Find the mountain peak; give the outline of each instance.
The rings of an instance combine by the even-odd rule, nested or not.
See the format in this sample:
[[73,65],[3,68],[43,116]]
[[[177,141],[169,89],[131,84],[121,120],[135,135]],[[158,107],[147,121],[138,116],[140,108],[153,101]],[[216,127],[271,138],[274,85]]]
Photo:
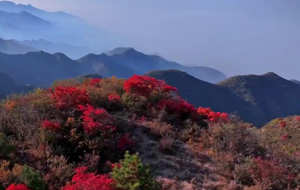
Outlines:
[[276,73],[272,72],[268,72],[264,74],[261,76],[270,77],[279,77]]
[[112,56],[110,55],[122,54],[137,53],[141,53],[137,51],[133,48],[131,47],[119,47],[117,48],[116,48],[110,51],[106,52],[107,55]]
[[11,1],[9,1],[3,0],[5,1],[0,1],[1,4],[4,5],[15,5],[17,4]]
[[168,69],[170,70],[156,70],[149,72],[144,75],[148,76],[152,76],[167,75],[165,74],[170,75],[175,75],[180,76],[178,75],[183,76],[188,76],[193,77],[189,75],[185,72],[180,70],[172,69]]

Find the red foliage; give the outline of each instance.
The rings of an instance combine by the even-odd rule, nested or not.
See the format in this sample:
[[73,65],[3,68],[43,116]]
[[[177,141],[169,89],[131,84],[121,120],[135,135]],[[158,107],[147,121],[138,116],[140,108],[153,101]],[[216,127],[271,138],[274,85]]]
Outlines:
[[228,122],[229,120],[228,114],[226,113],[214,112],[209,108],[205,108],[199,107],[198,109],[198,113],[207,117],[210,122],[214,122],[223,121]]
[[285,134],[281,135],[279,139],[283,141],[284,141],[291,138],[292,137],[288,134]]
[[287,124],[286,123],[285,121],[281,121],[279,124],[280,128],[285,128]]
[[164,81],[160,80],[157,80],[154,78],[144,76],[134,75],[134,76],[128,79],[124,84],[124,88],[127,93],[137,94],[138,95],[142,96],[149,97],[152,92],[157,91],[168,92],[172,91],[177,92],[177,89],[174,87],[167,85]]
[[24,185],[22,184],[14,185],[16,184],[11,184],[10,186],[5,189],[8,190],[31,190]]
[[131,141],[129,134],[125,134],[125,135],[120,137],[118,141],[118,147],[123,150],[127,147],[134,145],[135,143],[132,139]]
[[52,130],[53,131],[61,129],[60,123],[56,122],[53,122],[46,120],[44,121],[43,122],[43,128],[47,130]]
[[256,178],[263,181],[264,180],[275,180],[275,178],[279,179],[280,180],[285,180],[289,181],[294,179],[295,177],[296,176],[292,173],[286,168],[285,168],[282,166],[275,160],[269,160],[263,159],[260,157],[256,158],[253,159],[253,160],[256,167],[252,168],[251,168],[249,172]]
[[80,167],[75,170],[76,172],[72,179],[72,184],[67,186],[63,187],[63,190],[115,190],[112,188],[112,184],[113,180],[107,175],[98,175],[94,173],[87,173],[87,168],[85,167]]
[[300,116],[296,116],[295,119],[297,122],[300,122]]
[[74,87],[57,87],[52,91],[51,89],[50,91],[55,102],[57,108],[60,109],[64,109],[77,108],[79,104],[80,105],[84,105],[90,103],[90,98],[85,89],[81,89]]
[[101,79],[93,79],[90,81],[90,85],[93,86],[100,86]]
[[157,107],[162,110],[162,109],[166,109],[166,111],[170,113],[174,113],[178,115],[179,116],[191,114],[196,113],[196,108],[191,104],[181,99],[177,101],[176,100],[168,99],[164,99],[159,101]]
[[94,134],[98,131],[107,130],[115,130],[115,127],[112,126],[113,122],[113,118],[112,117],[105,109],[101,108],[94,108],[94,107],[89,105],[85,106],[80,105],[79,108],[83,113],[82,117],[83,121],[83,124],[85,133],[90,134]]
[[120,100],[120,96],[118,95],[112,94],[108,96],[108,98],[110,102],[114,102],[114,103],[119,101]]

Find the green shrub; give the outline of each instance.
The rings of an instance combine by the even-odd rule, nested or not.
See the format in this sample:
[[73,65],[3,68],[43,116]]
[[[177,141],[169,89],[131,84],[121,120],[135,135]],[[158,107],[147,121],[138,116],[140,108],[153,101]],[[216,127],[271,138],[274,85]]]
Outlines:
[[5,157],[7,156],[15,150],[15,147],[9,142],[9,138],[0,132],[0,157]]
[[48,189],[47,186],[40,176],[39,173],[32,168],[25,165],[23,168],[21,176],[21,180],[29,189],[36,190],[46,190]]
[[116,165],[113,169],[111,176],[113,179],[115,183],[117,189],[128,190],[157,190],[161,189],[159,184],[152,178],[149,167],[144,165],[143,164],[138,154],[130,155],[128,151],[127,150],[124,160],[120,161],[119,165]]

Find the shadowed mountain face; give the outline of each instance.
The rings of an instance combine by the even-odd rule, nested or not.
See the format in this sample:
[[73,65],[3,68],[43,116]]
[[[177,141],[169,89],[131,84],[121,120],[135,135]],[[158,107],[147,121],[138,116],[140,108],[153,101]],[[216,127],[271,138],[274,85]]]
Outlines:
[[28,46],[19,44],[17,43],[13,40],[4,40],[0,38],[0,52],[2,52],[8,54],[25,54],[25,53],[37,51],[36,49]]
[[295,83],[299,85],[300,85],[300,81],[294,79],[290,80],[290,81]]
[[8,55],[0,52],[0,66],[1,70],[9,75],[19,84],[33,84],[37,86],[48,86],[55,80],[70,78],[75,77],[81,75],[83,71],[80,67],[79,63],[70,59],[65,55],[60,53],[54,54],[50,54],[40,51],[42,52],[32,52],[22,55]]
[[139,52],[132,48],[117,48],[113,50],[106,53],[108,55],[114,59],[114,60],[120,64],[125,65],[129,68],[133,70],[136,74],[149,72],[155,70],[159,70],[174,69],[184,71],[197,78],[211,83],[215,83],[226,79],[225,75],[219,71],[211,68],[198,66],[194,67],[184,66],[176,62],[168,61],[161,57],[156,55],[147,55],[143,53]]
[[[0,99],[2,99],[6,97],[8,95],[12,93],[25,93],[30,91],[34,89],[34,86],[21,86],[17,85],[13,79],[11,77],[4,73],[0,71]],[[0,63],[1,65],[1,61]]]
[[247,102],[259,107],[264,114],[266,120],[270,120],[279,117],[283,117],[291,115],[300,114],[300,103],[299,99],[300,95],[300,85],[285,79],[279,76],[274,73],[268,73],[259,76],[257,75],[252,75],[240,76],[232,77],[226,80],[219,83],[218,85],[222,86],[227,88]]
[[111,57],[105,54],[96,55],[94,54],[90,54],[78,60],[77,61],[82,64],[86,69],[87,67],[87,73],[96,73],[104,77],[107,77],[116,76],[120,78],[128,78],[134,75],[134,74],[138,74],[133,70],[125,65],[120,63]]

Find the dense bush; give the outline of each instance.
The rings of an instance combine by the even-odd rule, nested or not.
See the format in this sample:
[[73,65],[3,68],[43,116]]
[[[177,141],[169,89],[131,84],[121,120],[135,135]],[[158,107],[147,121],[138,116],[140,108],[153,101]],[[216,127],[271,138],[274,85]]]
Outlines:
[[98,175],[95,173],[91,173],[87,172],[87,168],[85,167],[80,167],[75,170],[76,174],[74,175],[72,179],[71,184],[67,185],[68,186],[63,187],[63,190],[109,190],[113,190],[112,186],[113,180],[107,175]]

